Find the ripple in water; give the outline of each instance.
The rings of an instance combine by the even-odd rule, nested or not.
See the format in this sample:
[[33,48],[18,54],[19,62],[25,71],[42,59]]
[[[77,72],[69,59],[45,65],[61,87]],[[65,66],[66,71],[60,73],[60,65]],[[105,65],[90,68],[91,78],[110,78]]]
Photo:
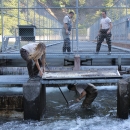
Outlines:
[[109,86],[107,87],[97,87],[99,91],[98,96],[92,104],[90,108],[86,109],[83,109],[80,107],[82,102],[76,103],[74,103],[74,94],[73,92],[69,92],[66,88],[62,88],[66,97],[70,104],[67,108],[66,103],[59,90],[55,88],[51,88],[47,89],[47,110],[45,115],[40,122],[38,121],[24,121],[21,119],[8,118],[8,119],[1,118],[0,121],[0,130],[130,130],[130,124],[129,126],[130,118],[127,120],[123,120],[116,118],[116,86]]

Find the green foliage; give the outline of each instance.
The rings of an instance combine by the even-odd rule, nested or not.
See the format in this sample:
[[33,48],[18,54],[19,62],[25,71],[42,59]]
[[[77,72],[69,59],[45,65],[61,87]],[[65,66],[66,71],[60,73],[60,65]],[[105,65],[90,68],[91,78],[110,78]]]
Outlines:
[[[34,0],[30,0],[27,6],[27,0],[19,0],[20,6],[21,7],[19,10],[19,21],[18,18],[18,10],[13,8],[17,8],[18,6],[18,0],[3,0],[3,4],[6,9],[4,9],[3,8],[4,18],[3,16],[4,24],[4,35],[14,35],[15,31],[19,22],[20,25],[34,24],[34,20],[36,21],[35,24],[36,26],[40,28],[45,27],[53,27],[53,22],[48,25],[50,19],[42,15],[40,15],[32,9],[22,9],[22,7],[33,7],[34,5]],[[94,23],[100,18],[101,10],[96,9],[94,10],[93,10],[88,13],[83,10],[81,12],[81,16],[79,17],[82,17],[82,13],[85,14],[84,21],[85,22],[80,23],[80,19],[78,27],[82,30],[82,33],[86,31],[86,28],[90,27],[93,23]],[[105,0],[102,2],[102,6],[107,10],[108,14],[108,16],[110,15],[113,21],[118,19],[122,16],[126,15],[126,11],[125,9],[110,9],[107,7],[113,7],[116,0]],[[75,3],[76,5],[76,0],[37,0],[40,2],[46,4],[48,2],[52,4],[51,6],[59,6],[61,7],[62,5],[69,6],[74,6]],[[48,34],[48,30],[44,30],[44,33],[42,29],[36,33],[42,35]],[[87,4],[88,0],[79,0],[80,7],[82,4],[82,6]],[[51,30],[50,33],[51,34],[57,33],[54,31],[56,30]],[[1,20],[1,16],[0,18],[0,29],[3,28],[2,27]],[[127,13],[130,14],[130,10],[128,7],[128,11]],[[129,5],[130,5],[130,0],[127,0]],[[119,5],[124,6],[124,2]],[[66,9],[68,10],[68,12],[73,10],[71,9]],[[64,11],[61,9],[59,9],[59,11]],[[12,8],[13,9],[7,9],[8,8]],[[74,18],[74,20],[76,16],[75,14]],[[75,8],[73,11],[75,12]],[[1,34],[1,30],[0,31],[0,35]],[[54,10],[53,8],[52,12]],[[34,15],[35,13],[35,17]]]
[[[4,34],[5,32],[8,36],[9,35],[13,34],[15,30],[13,29],[15,28],[17,24],[17,20],[16,16],[18,15],[18,11],[15,9],[5,9],[4,11],[3,9],[4,18],[3,16],[4,27],[3,25],[4,29]],[[10,0],[12,1],[8,0],[4,0],[3,5],[5,8],[10,7],[8,8],[13,8],[18,6],[17,0]]]
[[55,6],[59,6],[60,4],[61,3],[57,0],[53,1],[53,3]]
[[104,0],[103,5],[103,6],[108,7],[112,7],[114,3],[114,0]]
[[[29,7],[33,7],[34,1],[35,0],[30,0],[30,1],[27,6],[27,0],[19,0],[19,3],[21,8],[19,10],[19,19],[18,16],[18,9],[14,9],[12,8],[17,8],[18,6],[18,0],[4,0],[3,5],[6,9],[3,9],[3,13],[4,15],[3,19],[4,23],[3,27],[4,29],[4,35],[14,35],[18,24],[21,25],[30,25],[34,24],[34,20],[35,22],[35,24],[37,28],[48,27],[49,27],[48,22],[49,24],[50,19],[42,15],[40,15],[32,9],[24,9],[24,8]],[[38,29],[40,30],[36,32],[36,35],[43,35],[43,29]],[[48,30],[44,30],[44,35],[47,34],[48,34]],[[1,32],[2,24],[0,20],[0,34]],[[9,7],[12,9],[7,9],[7,7]],[[0,19],[1,21],[1,16]],[[51,31],[50,34],[52,33]],[[23,7],[23,10],[22,8]]]
[[39,0],[39,2],[46,3],[48,1],[46,0]]
[[86,0],[79,0],[79,4],[82,5],[84,5],[86,2]]
[[52,3],[55,5],[53,6],[57,6],[68,5],[70,4],[70,0],[59,0],[61,1],[57,0],[52,0]]

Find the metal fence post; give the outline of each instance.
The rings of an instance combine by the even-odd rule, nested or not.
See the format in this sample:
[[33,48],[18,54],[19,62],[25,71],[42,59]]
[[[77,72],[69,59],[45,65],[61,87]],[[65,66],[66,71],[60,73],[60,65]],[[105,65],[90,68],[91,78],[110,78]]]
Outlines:
[[18,1],[18,26],[19,24],[19,16],[20,18],[19,13],[19,0]]
[[[35,8],[34,9],[34,26],[35,24],[35,16],[36,8]],[[36,4],[35,0],[34,1],[34,8],[35,6]]]
[[[39,29],[40,27],[40,14],[39,17],[39,21],[38,19],[39,23]],[[39,31],[39,40],[41,40],[40,37],[40,28]],[[41,9],[40,8],[38,12],[40,13]]]
[[73,51],[73,28],[72,31],[72,48],[71,46],[72,49],[72,53]]
[[76,0],[76,35],[77,47],[77,54],[79,50],[79,46],[78,35],[78,10],[79,2],[80,1]]
[[3,16],[4,18],[3,11],[3,0],[1,0],[1,8],[2,6],[1,13],[1,18],[2,30],[2,51],[3,49],[4,44],[3,46],[4,43],[4,37],[3,39],[4,33],[4,21]]
[[[43,23],[42,21],[43,29],[44,27],[44,15],[43,17]],[[41,32],[43,32],[42,37],[44,41],[44,30],[44,28],[43,31]]]
[[[126,42],[128,42],[128,31],[129,27],[126,27]],[[127,9],[128,1],[126,0],[126,16],[128,16],[128,11],[127,13],[128,10]],[[127,25],[126,24],[126,26],[127,26]]]
[[[49,41],[50,39],[50,29],[49,30]],[[51,27],[50,24],[50,18],[49,21],[49,28]]]
[[26,1],[27,3],[26,2],[27,5],[27,25],[28,23],[28,0]]

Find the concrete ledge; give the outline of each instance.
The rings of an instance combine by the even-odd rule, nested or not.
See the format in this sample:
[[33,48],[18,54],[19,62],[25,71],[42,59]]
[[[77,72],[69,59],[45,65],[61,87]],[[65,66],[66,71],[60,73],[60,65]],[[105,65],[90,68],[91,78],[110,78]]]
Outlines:
[[45,86],[41,86],[43,85],[39,82],[41,81],[30,81],[27,83],[23,84],[23,88],[24,104],[24,119],[26,120],[30,119],[35,120],[40,120],[43,115],[44,111],[45,113],[46,103],[46,97],[45,99],[46,95]]
[[[113,53],[110,55],[109,55],[102,53],[97,54],[99,55],[92,53],[82,53],[80,54],[81,60],[84,59],[89,59],[93,58],[91,59],[96,58],[108,58],[106,59],[114,58],[118,58],[120,56],[122,58],[130,58],[130,53],[122,53],[124,54],[115,53],[111,52]],[[62,58],[63,59],[67,58],[72,59],[74,59],[75,54],[74,53],[70,54],[55,53],[50,53],[52,54],[46,54],[46,58],[49,59],[57,58],[58,59]],[[19,53],[11,53],[9,54],[5,53],[1,53],[0,55],[0,59],[18,59],[22,60],[22,59]]]
[[118,81],[117,97],[117,116],[120,118],[124,119],[128,119],[129,111],[129,93],[128,88],[130,88],[130,86],[128,82],[124,79]]

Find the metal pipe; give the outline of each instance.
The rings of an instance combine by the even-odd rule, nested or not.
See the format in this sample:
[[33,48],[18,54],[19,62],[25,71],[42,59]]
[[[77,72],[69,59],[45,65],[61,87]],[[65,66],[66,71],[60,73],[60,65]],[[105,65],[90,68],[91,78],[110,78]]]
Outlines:
[[19,0],[18,1],[18,25],[20,25],[19,22],[19,16],[20,18],[19,11],[19,7],[20,3],[19,5]]
[[[49,21],[49,29],[51,25],[50,24],[50,19],[48,19]],[[50,29],[49,31],[49,41],[50,39]]]
[[[126,7],[104,7],[100,6],[96,7],[90,6],[86,7],[88,6],[84,6],[80,7],[79,5],[78,9],[126,9]],[[50,6],[46,7],[46,9],[62,9],[63,7],[48,7]],[[0,9],[17,9],[19,8],[11,7],[3,7]],[[25,8],[20,7],[19,9],[36,9],[33,7],[28,7],[30,8],[24,7]],[[67,9],[77,9],[77,7],[65,7]],[[39,7],[41,8],[36,8],[39,9],[43,9],[43,7]]]
[[27,1],[27,25],[28,23],[29,19],[29,15],[28,8],[29,10],[28,5],[28,0]]
[[128,1],[126,0],[126,17],[128,15],[127,10]]
[[[66,98],[60,87],[59,83],[58,86],[58,87],[61,93],[65,100],[67,104],[68,106],[69,104],[69,103]],[[49,68],[46,62],[45,64],[49,71],[51,70]]]
[[[45,27],[47,28],[42,27],[44,28],[36,28],[39,29],[62,29],[62,27],[58,28],[59,27],[55,28],[52,28],[54,27],[50,28]],[[77,28],[73,28],[71,29],[75,29]],[[53,24],[54,24],[54,23],[53,22]]]
[[74,49],[73,48],[74,47],[73,42],[73,29],[72,31],[72,53]]
[[68,106],[69,104],[69,102],[67,100],[60,87],[58,83],[58,87],[60,91],[62,94],[62,95],[64,98]]
[[33,8],[34,12],[34,18],[33,22],[34,20],[34,26],[35,24],[35,18],[36,20],[35,16],[36,8],[35,9],[36,3],[34,0],[34,10]]
[[[41,37],[40,32],[40,28],[39,31],[39,40],[41,40],[40,37]],[[40,13],[39,15],[39,28],[40,26]],[[39,10],[39,14],[40,12],[42,10]]]
[[78,7],[79,5],[78,0],[76,0],[76,35],[77,47],[77,54],[78,52],[78,41],[79,43],[78,38]]
[[[1,9],[1,17],[2,29],[2,50],[3,52],[4,44],[4,38],[3,40],[4,32],[4,22],[3,15],[4,17],[3,13],[3,9]],[[1,0],[1,8],[3,8],[3,0]]]
[[[128,42],[128,29],[130,28],[126,27],[126,42]],[[127,9],[128,1],[126,0],[126,17],[128,14],[127,10],[128,11]]]
[[[42,25],[44,28],[44,15],[43,17]],[[43,33],[42,37],[44,37],[44,30],[42,31]]]

